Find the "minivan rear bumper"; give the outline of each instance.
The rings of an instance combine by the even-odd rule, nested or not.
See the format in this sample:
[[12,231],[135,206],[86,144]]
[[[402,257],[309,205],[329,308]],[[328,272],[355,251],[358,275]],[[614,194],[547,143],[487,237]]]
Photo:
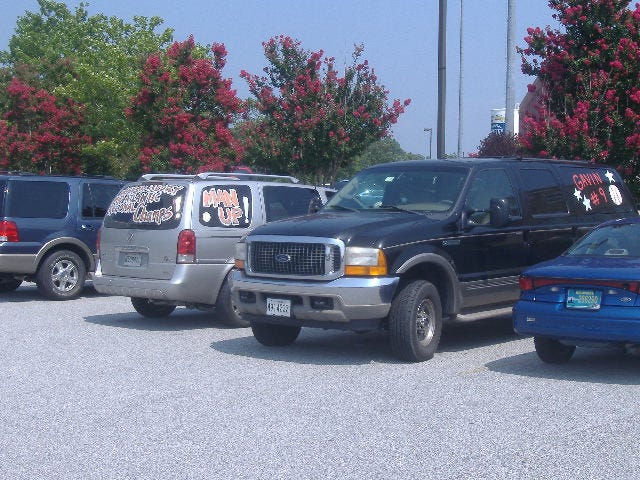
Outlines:
[[94,287],[99,293],[131,297],[136,297],[171,302],[181,305],[195,304],[202,305],[214,305],[221,285],[233,264],[223,264],[199,265],[186,264],[177,266],[171,279],[162,280],[108,275],[103,274],[99,263],[92,277]]

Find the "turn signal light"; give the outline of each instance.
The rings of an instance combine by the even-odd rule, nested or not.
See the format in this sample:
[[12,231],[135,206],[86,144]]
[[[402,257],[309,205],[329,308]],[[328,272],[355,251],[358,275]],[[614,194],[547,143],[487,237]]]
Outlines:
[[387,267],[386,258],[382,250],[373,248],[369,248],[347,247],[345,254],[345,275],[350,276],[382,276],[387,275],[388,271]]

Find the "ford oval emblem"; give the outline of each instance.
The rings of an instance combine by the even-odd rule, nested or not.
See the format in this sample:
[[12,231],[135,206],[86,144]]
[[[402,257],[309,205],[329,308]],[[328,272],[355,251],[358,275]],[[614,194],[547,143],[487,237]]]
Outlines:
[[276,262],[283,263],[288,263],[292,261],[292,259],[291,255],[282,253],[280,253],[275,255],[274,259]]

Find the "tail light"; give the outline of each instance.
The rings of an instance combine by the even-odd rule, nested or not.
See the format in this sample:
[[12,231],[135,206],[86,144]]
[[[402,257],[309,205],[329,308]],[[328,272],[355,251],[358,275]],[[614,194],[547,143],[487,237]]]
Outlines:
[[0,242],[19,242],[19,237],[17,225],[12,221],[4,221],[0,221]]
[[196,238],[193,230],[186,229],[181,231],[179,234],[177,244],[177,252],[176,263],[181,264],[186,264],[195,263],[196,253]]
[[607,287],[630,291],[637,294],[640,293],[640,281],[623,281],[613,280],[591,279],[567,278],[548,278],[521,276],[519,278],[519,286],[521,291],[530,291],[545,286],[561,285],[572,286],[586,286]]

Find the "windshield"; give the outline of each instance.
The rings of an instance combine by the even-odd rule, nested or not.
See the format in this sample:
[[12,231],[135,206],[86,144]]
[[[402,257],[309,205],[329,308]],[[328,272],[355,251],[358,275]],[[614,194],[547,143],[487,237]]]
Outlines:
[[631,256],[636,257],[640,256],[640,244],[637,239],[640,238],[640,224],[632,223],[634,224],[626,224],[612,225],[596,229],[587,235],[583,237],[565,253],[570,256],[581,255],[610,256]]
[[458,199],[468,173],[468,169],[463,167],[438,167],[428,168],[404,167],[400,169],[377,169],[365,170],[359,173],[348,183],[326,204],[325,209],[371,210],[382,209],[405,210],[419,212],[445,212],[451,209]]

